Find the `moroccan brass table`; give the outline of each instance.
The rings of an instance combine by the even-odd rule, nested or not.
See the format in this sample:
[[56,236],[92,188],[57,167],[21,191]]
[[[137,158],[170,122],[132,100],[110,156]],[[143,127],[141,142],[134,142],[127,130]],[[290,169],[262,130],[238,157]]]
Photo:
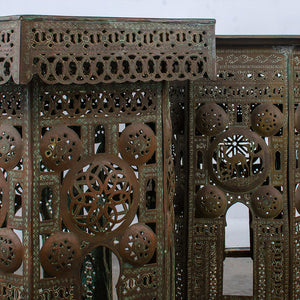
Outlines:
[[112,281],[112,252],[117,258],[120,268],[117,278],[116,293],[119,299],[170,299],[174,297],[173,216],[174,173],[171,152],[171,126],[168,94],[170,81],[190,81],[206,77],[215,78],[214,20],[168,20],[19,16],[0,19],[0,200],[0,299],[111,299],[114,288]]
[[[176,194],[174,199],[175,217],[175,273],[176,299],[300,299],[300,293],[300,241],[300,174],[299,170],[300,90],[300,37],[273,37],[221,36],[216,39],[217,80],[205,78],[188,83],[178,82],[170,84],[171,113],[173,126],[173,145],[175,154]],[[249,293],[230,293],[224,289],[226,272],[223,266],[225,260],[233,257],[247,257],[253,262],[252,283],[248,283],[253,291]],[[243,248],[225,247],[225,231],[229,210],[239,202],[249,213],[248,223],[250,247]],[[241,278],[231,276],[231,286],[238,285]]]

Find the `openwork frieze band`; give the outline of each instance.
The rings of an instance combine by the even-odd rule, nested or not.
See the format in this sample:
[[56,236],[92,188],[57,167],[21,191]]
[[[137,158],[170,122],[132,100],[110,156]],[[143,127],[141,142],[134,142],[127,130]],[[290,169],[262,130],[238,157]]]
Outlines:
[[[43,81],[49,84],[59,83],[66,84],[74,83],[79,84],[87,83],[91,84],[116,82],[157,81],[191,80],[208,76],[212,79],[215,75],[214,60],[214,43],[211,42],[214,36],[214,20],[188,20],[184,21],[168,20],[157,20],[81,18],[74,19],[61,17],[55,19],[42,17],[15,17],[11,26],[15,25],[16,28],[10,28],[7,22],[0,20],[0,33],[3,37],[0,43],[0,85],[6,82],[12,77],[16,83],[28,83],[36,73]],[[20,33],[23,38],[18,41]]]

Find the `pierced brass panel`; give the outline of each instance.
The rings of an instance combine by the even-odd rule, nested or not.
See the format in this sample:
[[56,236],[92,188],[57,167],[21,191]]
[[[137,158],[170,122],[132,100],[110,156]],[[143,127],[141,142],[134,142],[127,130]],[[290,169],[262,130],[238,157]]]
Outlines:
[[[223,295],[223,261],[227,255],[236,255],[225,250],[226,212],[236,203],[241,203],[248,207],[250,214],[250,249],[246,249],[245,255],[253,258],[253,296],[242,296],[249,299],[268,299],[272,294],[272,299],[293,299],[298,296],[297,285],[297,222],[295,211],[294,191],[298,188],[297,175],[297,132],[292,124],[299,114],[294,99],[297,101],[297,56],[293,46],[259,46],[257,42],[252,45],[250,37],[247,42],[236,39],[235,46],[219,45],[217,49],[217,80],[203,79],[191,82],[187,86],[177,82],[170,85],[171,115],[174,119],[173,142],[176,179],[175,208],[175,250],[175,265],[180,271],[175,274],[176,290],[176,299],[234,299],[241,296]],[[295,264],[295,268],[290,265],[291,260]],[[186,261],[181,255],[187,255]],[[184,186],[188,183],[188,190]],[[289,285],[293,282],[293,288]]]
[[116,299],[173,299],[175,291],[174,242],[174,206],[175,180],[169,100],[169,82],[177,80],[185,84],[190,80],[215,76],[214,20],[183,20],[86,18],[39,16],[18,16],[0,18],[0,227],[0,299]]
[[214,20],[181,20],[98,18],[84,18],[33,16],[19,16],[21,17],[4,18],[0,19],[0,33],[2,37],[0,44],[0,84],[6,83],[12,76],[16,83],[27,84],[36,73],[41,80],[49,84],[61,83],[66,84],[80,84],[87,83],[92,84],[118,82],[157,81],[192,80],[206,76],[213,78],[215,74],[214,54],[215,50],[213,41],[214,37]]

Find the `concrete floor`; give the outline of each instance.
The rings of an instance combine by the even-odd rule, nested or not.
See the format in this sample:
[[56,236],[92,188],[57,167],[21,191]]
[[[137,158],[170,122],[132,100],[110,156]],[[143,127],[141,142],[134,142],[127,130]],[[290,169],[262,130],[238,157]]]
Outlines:
[[223,295],[232,295],[249,296],[253,296],[253,262],[251,258],[226,258],[224,262],[224,268],[223,291]]
[[[223,295],[253,296],[253,264],[251,258],[226,258],[224,262],[224,270],[223,291]],[[113,269],[113,286],[117,285],[117,281],[119,276],[119,265],[117,257],[113,253],[112,257]],[[113,300],[117,300],[116,290],[113,288]]]

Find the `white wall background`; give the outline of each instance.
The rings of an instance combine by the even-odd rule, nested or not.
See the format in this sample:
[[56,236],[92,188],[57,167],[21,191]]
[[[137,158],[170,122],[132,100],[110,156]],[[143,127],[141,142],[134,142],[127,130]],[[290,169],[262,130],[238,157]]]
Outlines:
[[173,18],[215,18],[217,21],[216,30],[216,34],[234,34],[239,35],[260,34],[285,35],[287,34],[300,35],[300,0],[206,0],[97,0],[9,0],[0,0],[0,16],[28,14],[53,15],[88,16],[142,17]]

